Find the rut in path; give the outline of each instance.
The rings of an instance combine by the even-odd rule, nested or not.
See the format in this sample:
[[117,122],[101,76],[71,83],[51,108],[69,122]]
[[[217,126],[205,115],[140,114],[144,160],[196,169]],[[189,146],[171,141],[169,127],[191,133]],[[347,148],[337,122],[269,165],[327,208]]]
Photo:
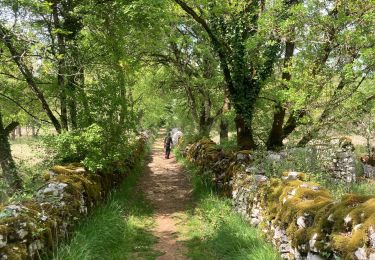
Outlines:
[[159,137],[156,141],[153,146],[150,160],[145,168],[145,172],[138,184],[138,189],[145,194],[145,198],[155,209],[155,217],[156,226],[153,231],[154,235],[160,239],[154,249],[164,254],[156,259],[160,260],[187,259],[184,253],[186,253],[184,246],[178,240],[178,235],[176,223],[173,217],[174,214],[184,211],[191,199],[191,194],[192,188],[187,177],[172,155],[170,159],[165,159],[163,151],[163,138]]

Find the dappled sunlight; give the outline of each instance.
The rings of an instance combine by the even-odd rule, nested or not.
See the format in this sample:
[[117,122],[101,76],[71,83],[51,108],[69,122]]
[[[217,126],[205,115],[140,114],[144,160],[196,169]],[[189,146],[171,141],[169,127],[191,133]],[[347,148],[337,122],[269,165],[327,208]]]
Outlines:
[[137,186],[145,195],[146,200],[154,207],[155,213],[155,221],[156,225],[154,229],[154,234],[160,239],[155,248],[165,254],[157,259],[185,259],[184,254],[185,249],[178,240],[179,235],[177,231],[176,225],[173,215],[179,212],[183,212],[191,200],[191,187],[188,179],[177,162],[173,154],[169,159],[165,159],[163,148],[163,137],[159,136],[153,146],[151,154],[152,156],[145,168],[144,174]]

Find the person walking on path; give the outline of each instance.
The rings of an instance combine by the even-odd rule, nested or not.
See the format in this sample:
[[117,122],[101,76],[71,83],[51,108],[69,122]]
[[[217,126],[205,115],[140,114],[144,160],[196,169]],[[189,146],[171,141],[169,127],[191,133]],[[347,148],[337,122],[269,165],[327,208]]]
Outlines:
[[169,134],[165,137],[164,142],[165,158],[168,159],[169,159],[170,154],[171,150],[171,147],[173,143],[171,135],[171,133],[167,133]]

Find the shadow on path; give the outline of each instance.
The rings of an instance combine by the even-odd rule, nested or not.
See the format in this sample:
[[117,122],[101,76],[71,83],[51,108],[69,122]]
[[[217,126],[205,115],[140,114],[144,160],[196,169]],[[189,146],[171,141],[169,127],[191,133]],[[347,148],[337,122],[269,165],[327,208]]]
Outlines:
[[138,188],[140,192],[144,193],[146,199],[154,208],[154,215],[156,226],[153,231],[155,236],[159,237],[159,242],[156,244],[155,249],[164,253],[164,254],[156,259],[160,260],[183,259],[187,259],[185,256],[186,250],[180,241],[178,241],[178,236],[176,222],[173,215],[184,211],[191,200],[192,187],[190,186],[189,181],[173,155],[170,159],[165,159],[163,151],[163,137],[159,137],[156,141],[153,146],[151,155],[152,157],[145,168],[144,174],[138,183]]

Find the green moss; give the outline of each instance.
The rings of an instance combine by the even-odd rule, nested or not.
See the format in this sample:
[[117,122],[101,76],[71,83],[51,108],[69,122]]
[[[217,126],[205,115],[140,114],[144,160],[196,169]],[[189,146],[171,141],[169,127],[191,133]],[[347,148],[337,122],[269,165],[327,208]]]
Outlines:
[[27,259],[28,252],[27,248],[25,244],[24,244],[19,243],[11,246],[7,246],[0,251],[2,253],[3,253],[8,256],[8,259],[17,260],[22,260]]
[[[82,166],[76,166],[81,164],[68,164],[70,165],[62,166],[55,166],[51,168],[52,171],[58,174],[67,175],[73,175],[77,174],[77,170],[83,168]],[[82,171],[80,171],[78,172],[82,174]]]
[[[293,246],[300,249],[305,248],[305,254],[309,248],[309,241],[314,237],[316,241],[314,247],[327,257],[332,257],[334,251],[345,259],[353,259],[355,251],[364,246],[369,246],[369,230],[375,230],[375,197],[349,194],[336,201],[329,190],[323,188],[317,183],[304,181],[308,179],[306,173],[298,173],[298,180],[271,179],[261,185],[256,184],[253,178],[247,178],[243,166],[235,163],[235,155],[227,164],[225,181],[234,180],[236,187],[244,186],[255,190],[248,199],[252,202],[255,197],[263,209],[264,222],[259,225],[263,228],[268,228],[270,221],[275,225],[286,230],[286,233],[291,240]],[[197,145],[192,145],[192,154],[198,159],[198,163],[205,166],[212,165],[216,162],[214,157],[218,155],[218,151],[213,143],[206,140]],[[302,216],[305,218],[306,228],[297,226],[297,219]],[[340,142],[345,146],[350,140],[344,139]],[[251,153],[251,151],[241,151],[241,153]],[[289,172],[285,172],[282,176],[288,176]],[[208,150],[212,155],[207,155]]]
[[[66,166],[56,166],[51,169],[59,174],[52,179],[59,182],[65,183],[69,185],[67,188],[70,193],[75,194],[80,196],[82,192],[85,192],[88,198],[89,202],[96,204],[101,198],[101,192],[102,188],[100,184],[100,178],[95,178],[97,177],[92,175],[94,174],[88,175],[84,172],[77,172],[78,167],[74,165],[70,165]],[[79,200],[78,196],[76,199]]]

